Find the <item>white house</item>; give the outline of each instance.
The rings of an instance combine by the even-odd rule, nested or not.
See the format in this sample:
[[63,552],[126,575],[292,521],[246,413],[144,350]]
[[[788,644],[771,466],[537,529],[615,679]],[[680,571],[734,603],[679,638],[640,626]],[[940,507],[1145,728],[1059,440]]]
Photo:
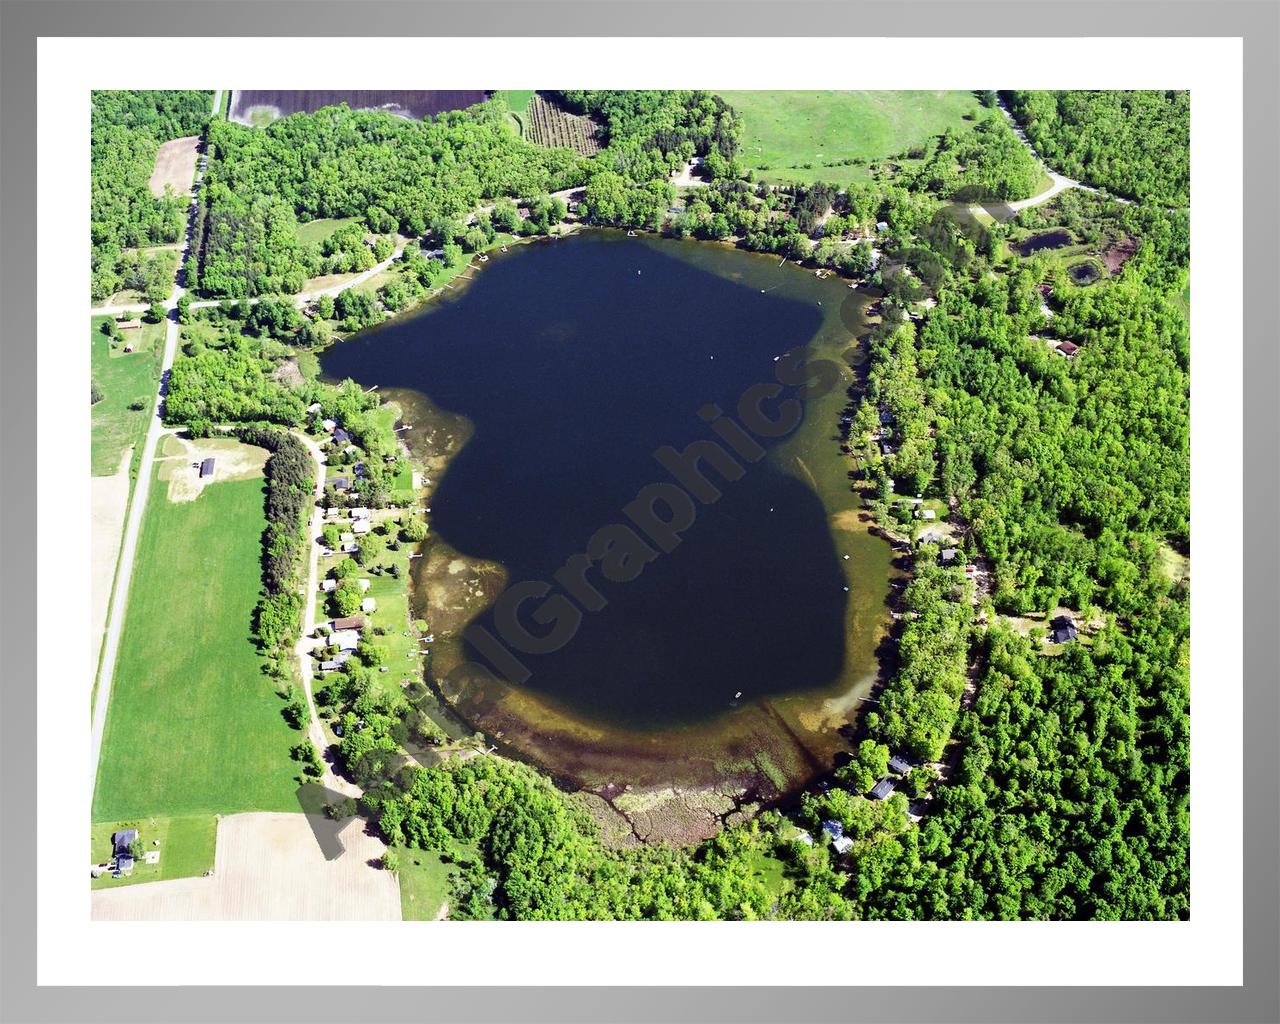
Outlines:
[[349,514],[353,520],[371,519],[371,510],[364,507],[356,507],[349,510]]
[[352,533],[356,535],[362,535],[370,533],[372,529],[372,524],[370,520],[366,519],[362,519],[354,522],[352,526]]
[[376,599],[370,597],[363,600],[361,606],[361,611],[367,613],[375,612],[377,607]]
[[320,581],[320,591],[327,593],[335,591],[337,587],[337,580],[331,578],[327,578]]
[[353,651],[357,649],[360,638],[360,632],[351,628],[350,630],[337,630],[332,633],[329,639],[331,644],[338,646],[340,651]]

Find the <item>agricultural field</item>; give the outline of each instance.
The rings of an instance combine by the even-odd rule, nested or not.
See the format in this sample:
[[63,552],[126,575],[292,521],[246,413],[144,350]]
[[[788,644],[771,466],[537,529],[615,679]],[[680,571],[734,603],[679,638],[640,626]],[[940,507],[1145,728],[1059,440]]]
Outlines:
[[166,195],[166,189],[171,189],[174,196],[190,193],[193,183],[201,139],[197,134],[166,141],[159,146],[153,170],[149,180],[149,187],[153,195],[160,199]]
[[536,92],[530,99],[527,112],[524,116],[526,137],[536,144],[549,147],[558,146],[569,148],[585,156],[592,156],[601,149],[598,133],[598,126],[589,118],[569,112]]
[[387,846],[354,818],[338,836],[346,852],[332,861],[326,860],[306,816],[300,813],[259,813],[228,814],[217,819],[215,870],[211,876],[178,878],[158,885],[105,886],[91,893],[93,920],[171,920],[194,921],[227,920],[401,920],[400,897],[395,875],[377,866]]
[[483,90],[235,90],[231,99],[229,119],[242,124],[262,125],[278,118],[301,112],[311,112],[325,107],[343,103],[355,110],[379,110],[410,119],[419,119],[446,111],[461,109],[483,102],[488,96]]
[[[981,104],[971,91],[726,91],[719,94],[741,115],[743,122],[742,160],[765,181],[827,182],[840,185],[868,178],[866,163],[886,159],[926,143],[949,127],[967,128],[966,115],[980,116]],[[858,159],[862,164],[840,163]]]
[[93,808],[93,821],[114,821],[145,815],[186,815],[297,808],[291,748],[302,736],[285,723],[282,699],[262,671],[263,662],[251,637],[251,617],[261,586],[260,547],[265,522],[262,478],[213,483],[189,501],[171,502],[160,461],[145,513],[106,725]]
[[91,406],[91,463],[93,476],[110,476],[118,471],[123,451],[131,445],[135,447],[145,434],[157,390],[164,324],[146,325],[139,331],[129,332],[128,342],[137,349],[128,355],[123,352],[124,343],[113,344],[100,328],[110,317],[91,317],[91,376],[103,398]]
[[160,852],[159,862],[153,864],[137,861],[130,876],[114,880],[109,873],[91,880],[92,888],[98,889],[171,879],[202,876],[214,866],[217,819],[211,815],[170,817],[139,817],[118,821],[94,823],[91,827],[90,864],[108,862],[112,855],[112,835],[119,830],[138,829],[139,838],[146,850]]

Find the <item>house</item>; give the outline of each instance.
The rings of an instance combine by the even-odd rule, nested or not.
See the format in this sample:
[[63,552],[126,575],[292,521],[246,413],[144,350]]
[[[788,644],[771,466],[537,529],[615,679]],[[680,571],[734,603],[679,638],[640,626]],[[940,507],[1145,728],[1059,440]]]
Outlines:
[[325,518],[330,520],[340,518],[342,510],[336,506],[331,506],[325,510]]
[[321,579],[319,588],[322,592],[329,593],[334,592],[337,587],[337,580],[331,578]]
[[204,459],[201,463],[199,473],[199,478],[203,480],[213,478],[214,472],[215,460],[212,457]]
[[339,550],[342,554],[357,554],[359,549],[357,544],[353,541],[342,544]]
[[841,822],[833,819],[828,819],[821,822],[822,830],[828,834],[834,840],[843,837],[843,826]]
[[336,429],[336,421],[332,419],[323,419],[322,424],[325,431],[331,433]]
[[344,544],[354,542],[355,538],[355,534],[349,531],[340,533],[340,542]]
[[364,507],[356,507],[349,510],[349,514],[353,520],[368,519],[371,517],[371,510]]
[[342,476],[334,478],[331,482],[331,484],[337,492],[345,492],[350,486],[350,481],[348,477]]
[[358,462],[353,466],[354,474],[357,479],[362,478],[366,475],[366,465],[362,462]]
[[345,429],[338,427],[333,432],[333,440],[338,444],[343,445],[348,444],[351,440],[351,435]]
[[846,836],[842,836],[832,840],[832,846],[836,853],[840,855],[847,854],[853,845],[853,840]]
[[315,414],[320,412],[322,407],[320,403],[316,402],[308,406],[306,410],[308,414]]
[[365,625],[365,620],[359,616],[348,616],[332,620],[331,627],[334,631],[343,630],[362,630]]
[[946,548],[941,551],[940,556],[941,560],[944,564],[953,562],[958,557],[958,549],[952,548]]
[[1060,615],[1051,621],[1052,630],[1050,636],[1052,642],[1058,644],[1066,643],[1077,639],[1078,630],[1073,618],[1068,615]]
[[796,835],[792,837],[795,841],[798,841],[808,846],[813,846],[813,839],[810,833],[805,830],[798,830]]
[[372,525],[371,520],[359,520],[353,523],[352,528],[352,533],[356,535],[364,535],[370,533],[372,529]]
[[118,328],[122,330],[139,330],[143,327],[141,319],[129,319],[131,320],[119,321],[117,324]]
[[1057,345],[1056,350],[1059,354],[1069,359],[1074,357],[1079,350],[1079,346],[1069,341],[1064,340]]
[[336,660],[328,660],[320,663],[319,670],[323,672],[336,671],[342,667],[342,663]]
[[892,755],[888,762],[888,767],[893,771],[905,775],[912,769],[912,764],[900,755]]
[[930,509],[923,509],[916,512],[916,517],[925,520],[936,520],[936,514],[934,510]]
[[885,799],[891,795],[896,789],[896,782],[887,776],[877,783],[871,790],[869,795],[874,799],[880,800]]
[[118,858],[131,856],[130,851],[132,844],[138,840],[138,829],[124,829],[112,834],[113,856]]
[[354,629],[336,629],[329,638],[330,644],[338,647],[340,651],[353,651],[357,649],[360,641],[360,633]]
[[376,611],[377,607],[376,599],[370,597],[363,600],[361,604],[361,611],[367,613],[371,613]]
[[876,228],[877,232],[883,232],[887,230],[889,226],[886,221],[880,221],[876,223]]

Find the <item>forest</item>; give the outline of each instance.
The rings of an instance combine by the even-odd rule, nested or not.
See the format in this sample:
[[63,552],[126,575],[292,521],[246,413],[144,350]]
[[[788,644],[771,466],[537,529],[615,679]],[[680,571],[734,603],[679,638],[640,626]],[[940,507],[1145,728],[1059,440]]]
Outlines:
[[1069,176],[1109,190],[1118,195],[1180,208],[1190,204],[1190,95],[1187,91],[1072,90],[1068,91],[1014,91],[1007,94],[1011,108],[1035,148],[1048,163]]
[[356,112],[341,106],[279,119],[263,129],[217,120],[210,126],[210,160],[194,284],[204,296],[238,298],[299,291],[306,278],[325,271],[324,257],[319,246],[298,241],[297,224],[324,218],[358,217],[371,232],[422,236],[442,220],[464,220],[483,200],[544,194],[582,182],[582,158],[568,149],[547,149],[526,142],[512,131],[503,110],[491,103],[417,122],[378,112]]
[[[172,267],[167,263],[153,270],[136,249],[181,241],[190,197],[183,195],[154,196],[148,186],[160,142],[202,133],[210,116],[212,92],[195,90],[137,91],[113,90],[92,92],[90,165],[92,269],[91,290],[94,301],[102,301],[121,289],[132,288],[143,292],[149,302],[167,296],[172,286]],[[163,280],[168,269],[166,286],[159,290],[154,282]]]

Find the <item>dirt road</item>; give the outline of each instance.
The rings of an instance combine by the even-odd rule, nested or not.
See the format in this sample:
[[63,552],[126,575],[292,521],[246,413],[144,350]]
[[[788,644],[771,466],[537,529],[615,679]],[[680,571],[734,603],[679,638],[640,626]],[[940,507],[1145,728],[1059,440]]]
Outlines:
[[[295,430],[294,435],[309,449],[316,466],[314,497],[316,503],[313,509],[308,531],[308,571],[303,591],[304,611],[302,633],[295,647],[301,679],[309,711],[309,737],[323,756],[328,744],[323,732],[313,696],[314,671],[311,653],[321,642],[313,637],[317,620],[319,539],[325,523],[324,513],[319,504],[324,492],[325,458],[318,444],[308,436]],[[334,774],[329,759],[325,757],[325,775],[320,781],[323,786],[356,798],[362,794],[359,788]]]

